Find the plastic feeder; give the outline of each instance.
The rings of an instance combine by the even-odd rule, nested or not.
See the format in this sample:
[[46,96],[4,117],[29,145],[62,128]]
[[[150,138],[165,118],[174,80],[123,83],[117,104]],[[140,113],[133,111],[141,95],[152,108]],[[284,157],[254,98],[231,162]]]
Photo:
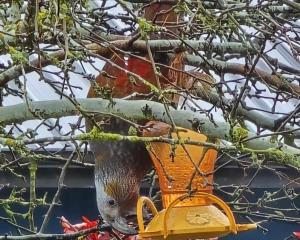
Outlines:
[[[163,239],[208,239],[223,236],[232,233],[237,234],[238,231],[243,231],[257,228],[255,224],[236,224],[234,216],[228,205],[218,197],[212,195],[212,186],[214,165],[217,155],[217,151],[206,147],[186,144],[173,147],[169,144],[165,143],[151,143],[148,149],[158,175],[164,209],[159,212],[149,198],[142,197],[138,200],[137,211],[140,238]],[[172,133],[173,139],[178,139],[178,135],[181,140],[188,140],[202,142],[207,142],[207,136],[183,128],[178,134]],[[154,217],[147,226],[144,225],[143,216],[143,206],[148,205]]]

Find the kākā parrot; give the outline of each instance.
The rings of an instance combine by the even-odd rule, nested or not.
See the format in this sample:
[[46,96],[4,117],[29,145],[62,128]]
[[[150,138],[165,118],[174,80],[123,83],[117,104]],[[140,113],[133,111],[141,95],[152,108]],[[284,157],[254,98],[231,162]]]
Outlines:
[[[128,226],[126,219],[136,214],[136,206],[139,195],[140,184],[147,172],[151,169],[152,165],[148,151],[143,143],[133,143],[129,141],[110,142],[90,141],[90,148],[95,157],[95,181],[97,205],[101,216],[104,220],[112,225],[112,227],[122,233],[131,234],[137,233],[133,228]],[[102,97],[97,94],[96,88],[103,88],[112,89],[111,97],[122,98],[134,92],[143,93],[149,93],[150,89],[141,83],[134,83],[129,80],[127,74],[119,69],[106,63],[102,71],[104,73],[99,75],[96,80],[96,86],[89,91],[88,97]],[[126,60],[122,54],[114,57],[110,60],[121,67],[137,74],[155,85],[156,81],[151,64],[136,58],[130,58]],[[94,120],[102,122],[102,131],[107,132],[117,133],[128,136],[129,124],[117,118],[111,117],[106,121],[100,118]],[[92,122],[87,119],[86,124],[88,132],[93,127]]]
[[[126,219],[128,216],[132,216],[136,214],[136,206],[139,195],[140,184],[146,173],[151,169],[152,165],[149,154],[143,143],[135,143],[128,141],[110,142],[90,141],[90,148],[95,157],[95,181],[97,205],[102,218],[120,232],[127,234],[133,234],[137,232],[128,226]],[[112,91],[112,96],[121,98],[133,92],[144,93],[149,93],[149,88],[141,83],[137,85],[129,81],[125,73],[108,64],[103,69],[104,74],[100,75],[97,79],[98,86],[108,86]],[[117,57],[113,57],[112,61],[122,67],[139,75],[150,82],[154,84],[156,80],[153,73],[150,65],[139,59],[129,58],[126,65],[125,60],[121,54]],[[124,135],[129,135],[129,124],[119,119],[111,117],[106,123],[103,119],[94,119],[104,121],[102,128],[104,132],[118,133]],[[166,135],[169,130],[169,125],[159,122],[149,122],[144,124],[148,128],[143,130],[143,136],[157,136]],[[194,76],[205,78],[206,82],[196,88],[209,95],[211,78],[201,73],[193,72]],[[181,78],[186,80],[185,84],[188,89],[190,84],[195,83],[195,80],[189,76],[184,76]],[[95,89],[91,88],[89,93],[89,97],[97,97]],[[87,131],[92,128],[91,122],[87,119]],[[108,76],[112,77],[116,76],[115,80],[108,80]],[[164,79],[160,79],[163,87]]]
[[[151,162],[149,158],[148,153],[145,147],[142,143],[133,143],[129,141],[121,141],[117,142],[96,142],[90,143],[90,147],[95,156],[95,181],[97,205],[102,218],[120,232],[127,234],[135,234],[134,229],[130,228],[127,223],[127,219],[136,214],[136,206],[139,194],[141,180],[142,180],[151,167]],[[120,123],[118,124],[125,125]]]
[[[133,143],[129,141],[109,142],[99,142],[90,142],[90,148],[95,157],[95,181],[97,205],[101,216],[104,220],[112,225],[112,227],[123,233],[130,234],[136,234],[135,230],[127,224],[127,217],[136,214],[136,206],[138,198],[141,181],[152,166],[150,157],[143,143]],[[140,93],[150,93],[150,88],[141,82],[129,80],[128,75],[123,71],[107,62],[101,73],[96,79],[96,83],[90,89],[87,97],[102,97],[108,92],[112,98],[121,98],[127,96],[135,92]],[[122,54],[118,54],[113,56],[110,60],[120,67],[139,75],[156,86],[157,81],[151,63],[131,56],[127,58]],[[172,5],[168,4],[153,4],[145,9],[145,18],[150,21],[156,19],[160,25],[177,22],[177,14],[173,11],[165,11],[171,9]],[[128,135],[129,124],[116,118],[112,117],[103,126],[103,131]],[[162,75],[159,79],[161,86],[167,85],[171,82],[168,78],[168,68],[161,67],[160,71]],[[87,132],[93,127],[92,121],[86,119]],[[157,61],[169,65],[165,58]],[[93,120],[100,121],[102,120],[99,118]],[[161,12],[165,14],[156,15]]]

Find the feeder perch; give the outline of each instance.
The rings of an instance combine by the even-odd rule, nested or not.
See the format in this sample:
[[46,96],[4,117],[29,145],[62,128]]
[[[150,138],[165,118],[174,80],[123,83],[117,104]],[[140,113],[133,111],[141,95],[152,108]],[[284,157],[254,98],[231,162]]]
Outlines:
[[[174,240],[189,239],[209,239],[224,236],[231,233],[236,234],[240,231],[244,231],[256,228],[256,224],[236,224],[234,216],[228,205],[222,200],[212,194],[212,186],[214,165],[217,157],[217,151],[203,146],[184,144],[184,146],[179,144],[172,147],[169,143],[152,143],[147,147],[157,172],[162,195],[163,211],[158,211],[150,199],[145,197],[140,197],[137,204],[137,213],[139,229],[139,238],[144,239],[170,239]],[[188,140],[206,143],[207,136],[186,129],[182,129],[177,133],[172,133],[172,138],[176,140]],[[143,206],[146,205],[152,211],[153,217],[149,224],[144,225],[143,216]]]

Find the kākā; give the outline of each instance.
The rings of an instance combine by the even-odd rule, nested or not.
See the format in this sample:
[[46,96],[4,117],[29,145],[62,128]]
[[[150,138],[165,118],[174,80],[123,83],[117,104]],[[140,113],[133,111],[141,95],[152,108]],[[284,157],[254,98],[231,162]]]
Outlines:
[[[129,141],[109,142],[98,142],[90,142],[90,148],[95,157],[95,181],[97,205],[102,218],[120,232],[128,234],[134,234],[135,230],[127,225],[126,217],[136,214],[136,207],[141,181],[152,166],[150,158],[144,144],[140,143],[133,143]],[[123,71],[107,63],[102,70],[101,74],[97,77],[95,85],[91,87],[88,96],[89,98],[96,97],[104,97],[100,94],[108,90],[111,97],[120,98],[127,96],[135,92],[140,93],[150,93],[150,88],[140,82],[129,80],[127,74]],[[132,57],[126,58],[122,53],[114,56],[110,60],[120,67],[137,74],[156,86],[156,80],[151,63]],[[128,135],[129,124],[112,117],[102,125],[104,132],[113,132]],[[147,20],[155,16],[148,13],[153,12],[155,8],[156,13],[170,9],[173,6],[162,4],[155,4],[147,10],[145,16]],[[172,12],[168,12],[166,17],[157,16],[157,19],[165,23],[168,21],[175,21],[176,15]],[[161,68],[160,71],[164,77],[160,77],[161,84],[169,84],[167,68]],[[86,118],[87,132],[93,127],[92,122]],[[166,61],[160,61],[167,65]],[[94,119],[100,121],[103,119]]]
[[[116,229],[122,233],[131,234],[136,232],[128,226],[126,222],[127,217],[136,213],[136,207],[141,181],[152,166],[150,158],[144,144],[127,141],[111,142],[102,142],[90,142],[90,148],[93,152],[95,157],[95,180],[97,203],[99,211],[103,219],[109,223]],[[146,86],[141,83],[136,84],[129,80],[125,72],[108,64],[103,67],[103,73],[97,79],[97,84],[102,87],[109,87],[112,91],[112,97],[122,98],[133,92],[147,93],[151,90]],[[156,80],[151,65],[143,60],[132,58],[125,60],[124,56],[119,55],[110,59],[119,66],[139,75],[153,84],[155,84]],[[208,98],[211,87],[214,83],[214,79],[205,74],[196,72],[188,72],[206,82],[200,83],[188,75],[183,74],[177,84],[188,89],[196,87],[204,98]],[[103,119],[94,119],[103,121],[102,125],[103,131],[128,135],[129,124],[116,118],[110,117],[106,123]],[[143,136],[158,136],[167,134],[165,124],[157,122],[146,123],[146,125],[151,129],[143,130]],[[90,88],[89,97],[98,97],[95,88]],[[87,120],[87,130],[92,128],[91,122]],[[167,84],[164,78],[160,78],[161,85]],[[166,69],[162,69],[161,73],[167,73]]]
[[[131,215],[135,215],[137,201],[139,194],[140,184],[145,175],[151,168],[152,164],[148,153],[143,143],[133,143],[129,141],[110,142],[90,141],[90,148],[95,157],[95,181],[97,205],[102,218],[120,232],[130,234],[135,233],[134,229],[130,228],[126,222],[126,218]],[[98,89],[102,87],[112,90],[112,97],[122,98],[134,92],[143,93],[149,93],[150,89],[140,82],[134,83],[128,79],[126,73],[106,63],[101,73],[96,80]],[[130,58],[126,60],[124,56],[119,55],[112,58],[111,60],[123,68],[135,73],[154,84],[156,81],[151,64],[136,58]],[[128,135],[129,124],[116,118],[109,118],[106,122],[101,119],[94,119],[104,122],[102,125],[103,131]],[[90,89],[88,97],[97,97],[96,87]],[[87,119],[86,124],[88,132],[93,127],[91,122]],[[161,79],[162,84],[165,81]]]
[[[135,233],[128,225],[126,220],[128,216],[136,214],[136,205],[139,194],[140,183],[144,176],[151,167],[151,164],[148,153],[143,144],[139,143],[133,143],[129,141],[107,142],[94,141],[89,143],[91,151],[95,154],[95,181],[97,205],[101,216],[104,220],[112,225],[116,229],[121,232],[129,234]],[[128,79],[127,75],[122,71],[106,63],[101,74],[96,78],[96,83],[99,88],[106,88],[112,90],[112,96],[119,98],[125,96],[129,93],[134,92],[135,86]],[[129,124],[115,118],[108,118],[102,126],[104,131],[128,135]],[[119,66],[126,68],[124,56],[118,56],[110,59]],[[94,87],[90,89],[88,97],[98,97]],[[87,132],[92,128],[91,122],[87,120]],[[103,119],[95,119],[96,121]]]

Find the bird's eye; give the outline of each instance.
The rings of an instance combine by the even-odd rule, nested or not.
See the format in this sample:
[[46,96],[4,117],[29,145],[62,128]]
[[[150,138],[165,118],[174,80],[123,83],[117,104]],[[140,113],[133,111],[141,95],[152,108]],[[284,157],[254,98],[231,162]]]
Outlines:
[[115,200],[111,199],[108,201],[108,203],[110,206],[114,206],[115,204]]

